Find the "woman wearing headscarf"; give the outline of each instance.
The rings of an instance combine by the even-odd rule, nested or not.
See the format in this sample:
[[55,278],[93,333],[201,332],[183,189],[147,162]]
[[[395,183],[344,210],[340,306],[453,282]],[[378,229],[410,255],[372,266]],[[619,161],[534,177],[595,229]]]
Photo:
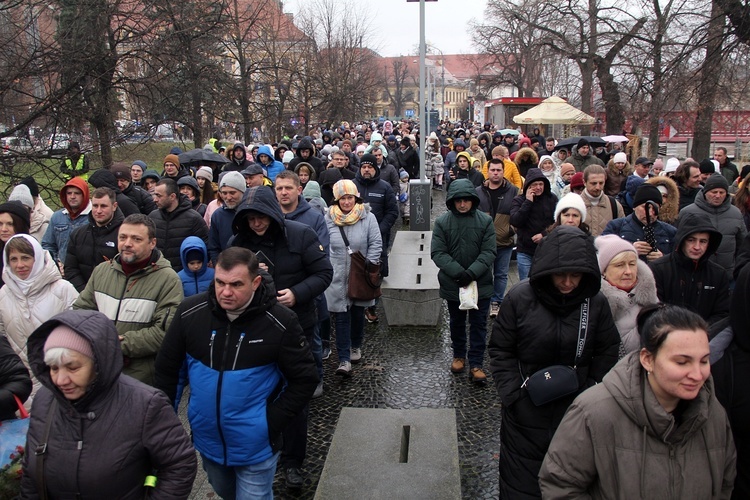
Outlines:
[[[44,250],[36,239],[26,234],[18,234],[9,239],[3,250],[3,275],[5,284],[0,290],[0,331],[6,335],[14,350],[29,368],[27,344],[29,337],[35,328],[56,314],[71,308],[79,294],[71,283],[63,279],[55,263],[48,252]],[[27,401],[26,406],[30,408],[34,396],[40,387],[39,382],[33,377],[34,386],[31,398]]]
[[347,377],[352,375],[351,364],[361,361],[361,350],[364,334],[364,308],[373,306],[375,301],[354,301],[348,296],[349,272],[351,265],[351,252],[360,251],[369,262],[378,263],[382,249],[382,241],[377,220],[364,203],[354,182],[346,178],[336,182],[333,187],[333,202],[324,216],[330,235],[330,260],[333,267],[333,279],[325,294],[329,312],[335,313],[336,342],[339,364],[336,374]]
[[43,386],[36,399],[27,436],[27,449],[38,451],[24,455],[21,498],[109,498],[128,499],[159,498],[187,499],[191,491],[197,468],[195,451],[186,432],[164,393],[122,374],[123,356],[114,323],[100,312],[79,310],[61,313],[42,324],[30,337],[28,346],[29,358],[34,374]]
[[[489,348],[491,370],[502,404],[502,422],[500,438],[500,497],[504,499],[524,499],[541,498],[537,476],[551,439],[568,407],[580,392],[598,383],[617,361],[619,338],[606,298],[600,293],[601,279],[594,246],[589,236],[578,228],[561,226],[542,239],[535,253],[529,279],[516,285],[508,292],[493,326]],[[574,390],[566,395],[561,394],[545,403],[528,381],[533,374],[553,371],[555,366],[573,366]]]
[[602,383],[585,392],[573,402],[553,438],[539,475],[543,498],[660,498],[729,499],[734,485],[736,455],[728,419],[715,395],[709,360],[708,326],[702,318],[691,311],[673,305],[643,309],[639,318],[640,349],[628,354],[604,378]]

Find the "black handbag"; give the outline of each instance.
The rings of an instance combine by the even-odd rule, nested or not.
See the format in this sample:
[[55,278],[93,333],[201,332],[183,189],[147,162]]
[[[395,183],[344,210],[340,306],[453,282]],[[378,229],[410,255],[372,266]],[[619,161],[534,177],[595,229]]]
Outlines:
[[[579,383],[576,368],[583,351],[585,344],[587,332],[589,307],[588,297],[581,305],[581,310],[579,324],[579,330],[575,360],[572,367],[565,365],[552,365],[542,369],[527,377],[523,382],[521,387],[526,389],[534,405],[541,406],[576,392],[579,388]],[[521,374],[523,380],[523,372]]]
[[380,264],[371,262],[359,251],[352,252],[348,239],[344,232],[343,227],[339,226],[341,234],[351,259],[347,294],[350,299],[358,301],[368,301],[373,300],[381,296],[381,289],[382,277]]

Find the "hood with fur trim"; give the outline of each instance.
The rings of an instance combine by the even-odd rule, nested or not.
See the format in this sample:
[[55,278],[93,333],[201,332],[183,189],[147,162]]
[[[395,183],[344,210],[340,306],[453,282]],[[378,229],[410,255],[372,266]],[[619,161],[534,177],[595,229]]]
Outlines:
[[678,186],[671,178],[664,176],[659,176],[648,179],[646,182],[656,186],[664,186],[667,190],[667,197],[663,202],[659,210],[658,220],[670,224],[674,224],[678,218],[679,214],[679,200],[680,198]]

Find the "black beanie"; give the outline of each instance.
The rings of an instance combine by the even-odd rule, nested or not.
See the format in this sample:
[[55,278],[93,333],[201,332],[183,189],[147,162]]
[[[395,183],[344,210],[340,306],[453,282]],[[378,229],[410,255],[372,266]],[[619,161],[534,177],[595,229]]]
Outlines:
[[661,206],[663,200],[660,190],[654,185],[645,183],[641,185],[637,190],[633,199],[633,208],[634,208],[648,201],[652,201]]
[[580,138],[577,144],[577,148],[580,148],[584,146],[590,146],[590,144],[588,140],[584,138]]
[[199,261],[203,261],[204,259],[204,255],[202,251],[198,249],[191,249],[193,250],[189,250],[186,254],[186,263],[190,263],[189,262],[198,260]]
[[27,228],[30,226],[30,212],[28,208],[18,201],[10,201],[0,204],[0,213],[7,213],[15,215],[19,217],[25,224]]
[[39,197],[39,188],[37,183],[32,176],[28,176],[21,180],[20,183],[26,185],[29,189],[30,192],[33,197]]
[[724,176],[717,173],[715,173],[707,178],[702,192],[706,193],[713,189],[719,188],[723,189],[727,191],[729,187],[728,182]]
[[700,162],[699,167],[701,173],[706,174],[712,174],[716,172],[715,166],[714,166],[713,162],[709,159],[705,159]]
[[411,144],[411,142],[409,138],[405,136],[405,137],[402,138],[400,142],[401,145],[410,146]]
[[744,180],[747,175],[750,174],[750,165],[744,165],[741,170],[740,175],[740,180]]
[[376,157],[372,154],[364,154],[360,159],[360,166],[367,164],[372,165],[377,171],[377,161]]

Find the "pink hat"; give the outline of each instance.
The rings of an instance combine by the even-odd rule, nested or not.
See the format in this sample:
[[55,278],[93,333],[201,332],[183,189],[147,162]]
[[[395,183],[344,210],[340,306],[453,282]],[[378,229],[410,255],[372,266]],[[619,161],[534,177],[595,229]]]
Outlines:
[[597,255],[600,271],[603,274],[611,261],[619,254],[625,252],[632,252],[637,256],[637,252],[633,244],[625,240],[615,234],[596,237],[594,242],[597,250]]
[[80,353],[92,359],[95,357],[89,341],[79,334],[74,330],[66,325],[61,324],[50,332],[44,346],[44,353],[53,348],[66,348]]

